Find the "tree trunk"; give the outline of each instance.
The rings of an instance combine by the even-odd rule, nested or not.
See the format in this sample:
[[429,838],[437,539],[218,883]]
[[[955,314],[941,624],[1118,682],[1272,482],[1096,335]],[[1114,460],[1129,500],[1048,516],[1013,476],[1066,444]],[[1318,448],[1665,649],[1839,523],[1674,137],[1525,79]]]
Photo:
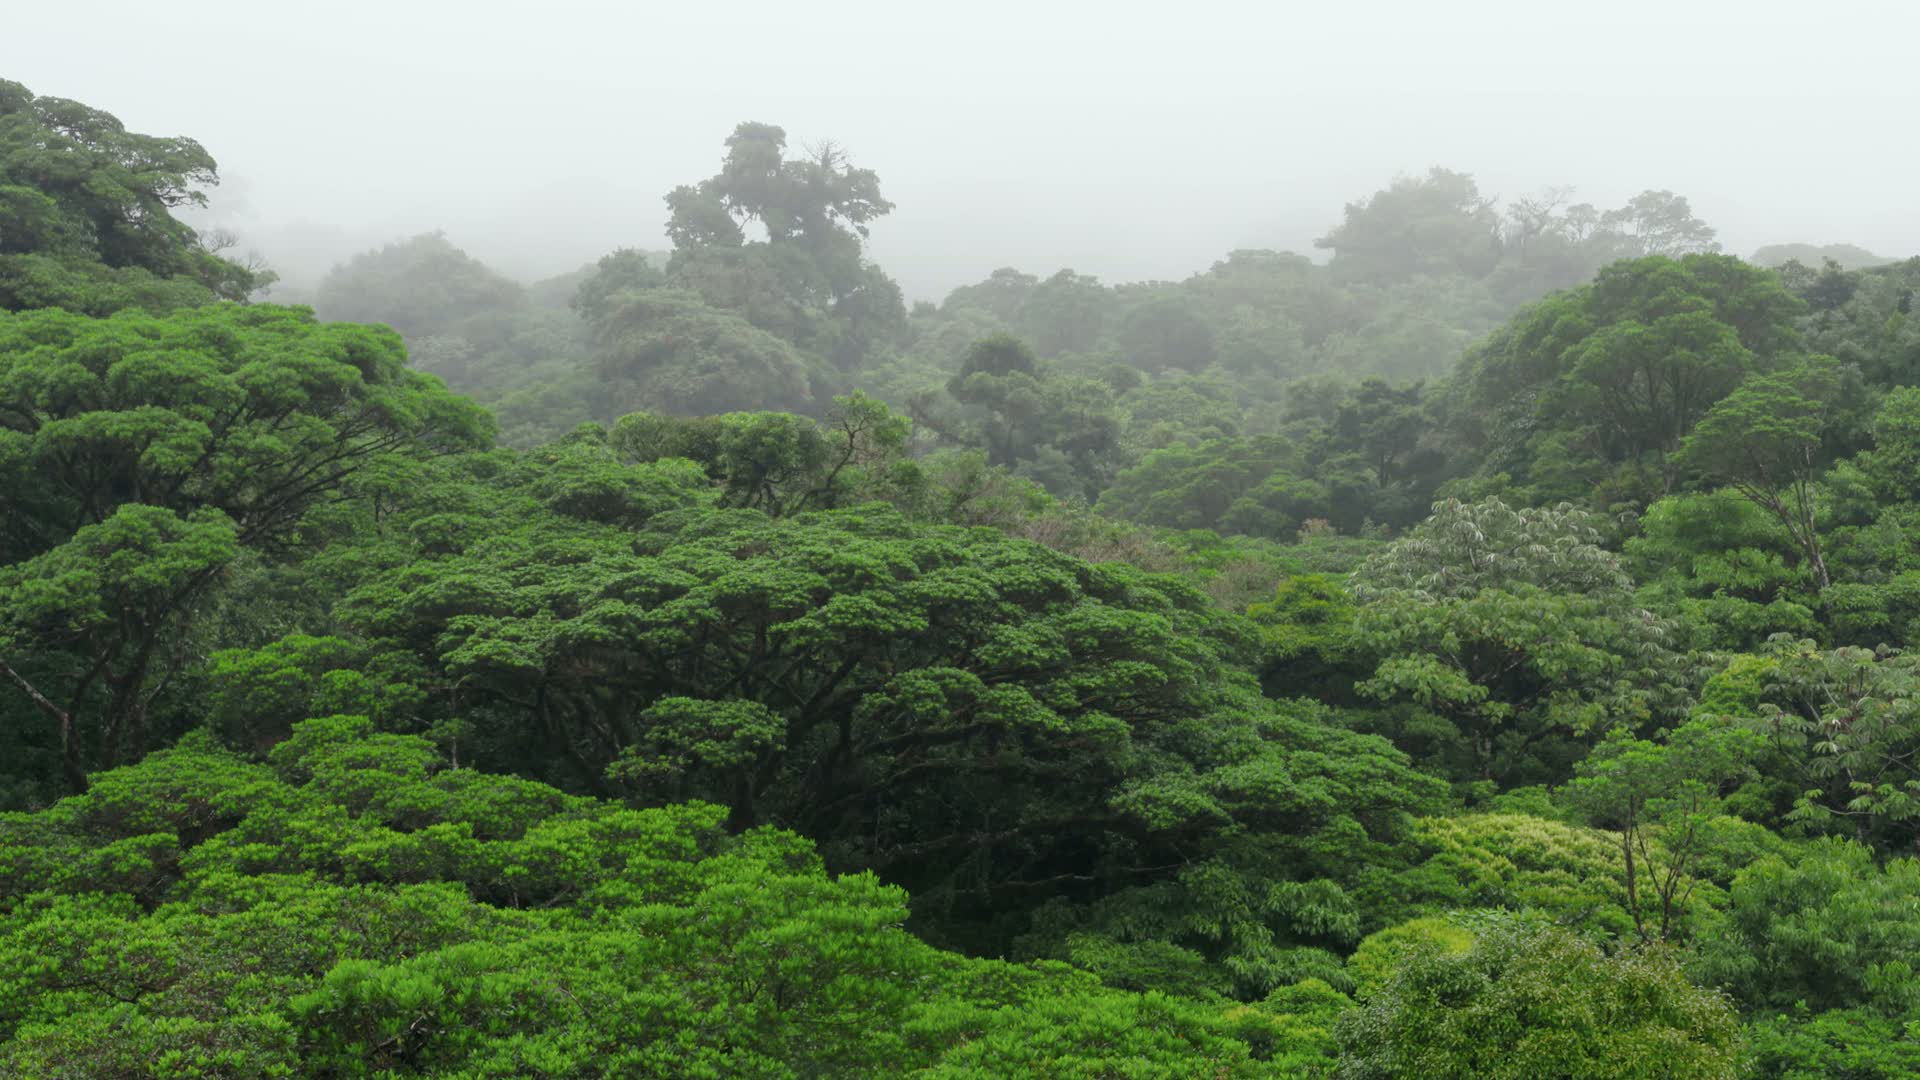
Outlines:
[[1635,830],[1634,820],[1630,817],[1621,832],[1624,862],[1625,880],[1628,907],[1638,935],[1644,941],[1648,939],[1638,897],[1637,867],[1633,847],[1633,838]]
[[0,672],[24,692],[35,705],[56,722],[60,738],[63,770],[70,789],[74,794],[85,793],[88,785],[84,762],[71,711],[60,708],[1,658]]

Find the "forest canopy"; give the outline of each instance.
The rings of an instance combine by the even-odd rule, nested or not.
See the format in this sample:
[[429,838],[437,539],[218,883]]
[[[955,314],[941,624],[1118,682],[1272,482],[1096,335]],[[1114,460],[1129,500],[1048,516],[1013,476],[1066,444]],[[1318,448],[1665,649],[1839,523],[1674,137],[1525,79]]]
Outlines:
[[1403,177],[1344,207],[1309,254],[1238,249],[1186,281],[1117,283],[1009,268],[912,307],[868,246],[894,204],[850,148],[743,122],[663,197],[664,252],[619,245],[571,274],[522,282],[435,232],[401,238],[338,264],[299,306],[259,298],[272,276],[186,223],[219,175],[198,142],[133,134],[106,112],[0,81],[0,1073],[17,1077],[596,1076],[1888,1078],[1920,1075],[1920,673],[1920,484],[1920,263],[1814,244],[1729,256],[1683,195],[1654,187],[1610,209],[1558,192],[1501,200],[1449,168]]

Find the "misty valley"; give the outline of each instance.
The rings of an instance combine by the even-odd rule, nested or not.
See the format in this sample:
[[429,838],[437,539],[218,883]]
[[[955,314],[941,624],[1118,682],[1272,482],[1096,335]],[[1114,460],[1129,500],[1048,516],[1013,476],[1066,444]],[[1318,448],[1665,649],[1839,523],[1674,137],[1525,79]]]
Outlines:
[[1567,188],[1503,197],[1449,167],[1404,174],[1334,207],[1311,251],[1234,249],[1182,280],[1109,281],[1059,266],[1009,266],[931,299],[910,297],[871,248],[892,214],[883,159],[758,121],[719,131],[659,206],[664,232],[554,277],[509,273],[470,253],[454,230],[399,235],[302,278],[204,217],[220,173],[199,141],[133,132],[110,111],[0,79],[0,1076],[27,1078],[494,1077],[1387,1078],[1893,1080],[1920,1070],[1920,597],[1920,261],[1811,235],[1735,256],[1684,195],[1658,186],[1596,205]]

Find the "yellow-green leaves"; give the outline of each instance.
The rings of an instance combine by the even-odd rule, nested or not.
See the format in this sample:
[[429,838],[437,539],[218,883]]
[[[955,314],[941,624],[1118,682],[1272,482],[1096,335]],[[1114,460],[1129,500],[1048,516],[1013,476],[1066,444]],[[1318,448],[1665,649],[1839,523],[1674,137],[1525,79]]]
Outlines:
[[1720,994],[1690,984],[1675,954],[1659,947],[1611,954],[1570,932],[1547,925],[1503,918],[1480,928],[1467,950],[1445,942],[1410,952],[1384,984],[1375,985],[1364,1009],[1343,1017],[1337,1030],[1343,1053],[1343,1075],[1361,1078],[1415,1076],[1437,1080],[1599,1080],[1662,1076],[1729,1080],[1742,1075],[1743,1060],[1733,1005]]
[[[1318,1075],[1330,1062],[1326,1032],[1339,996],[1307,985],[1247,1011],[1169,996],[1118,992],[1060,964],[1018,965],[939,952],[905,933],[906,895],[868,873],[828,878],[806,840],[769,828],[728,835],[721,807],[694,805],[636,811],[510,778],[450,769],[423,740],[373,734],[364,719],[341,717],[301,724],[275,754],[275,771],[248,764],[200,739],[96,779],[93,791],[38,814],[0,816],[0,1070],[12,1075],[115,1073],[171,1077],[339,1075],[826,1077],[1007,1075],[1267,1076],[1269,1060]],[[679,699],[654,707],[690,752],[713,754],[708,738],[756,711]]]

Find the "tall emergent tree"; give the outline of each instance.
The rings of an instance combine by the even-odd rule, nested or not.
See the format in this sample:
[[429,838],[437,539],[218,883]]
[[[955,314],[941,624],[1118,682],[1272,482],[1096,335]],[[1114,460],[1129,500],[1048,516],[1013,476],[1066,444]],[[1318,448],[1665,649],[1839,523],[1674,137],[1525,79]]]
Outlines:
[[693,185],[681,185],[665,197],[671,214],[666,228],[676,250],[668,268],[669,283],[694,290],[711,305],[736,310],[755,325],[848,368],[867,358],[873,346],[905,330],[905,309],[898,286],[865,257],[864,246],[870,224],[894,208],[881,194],[876,173],[849,165],[844,149],[829,141],[810,147],[804,157],[787,157],[787,133],[777,125],[742,122],[726,141],[727,153],[719,173]]

